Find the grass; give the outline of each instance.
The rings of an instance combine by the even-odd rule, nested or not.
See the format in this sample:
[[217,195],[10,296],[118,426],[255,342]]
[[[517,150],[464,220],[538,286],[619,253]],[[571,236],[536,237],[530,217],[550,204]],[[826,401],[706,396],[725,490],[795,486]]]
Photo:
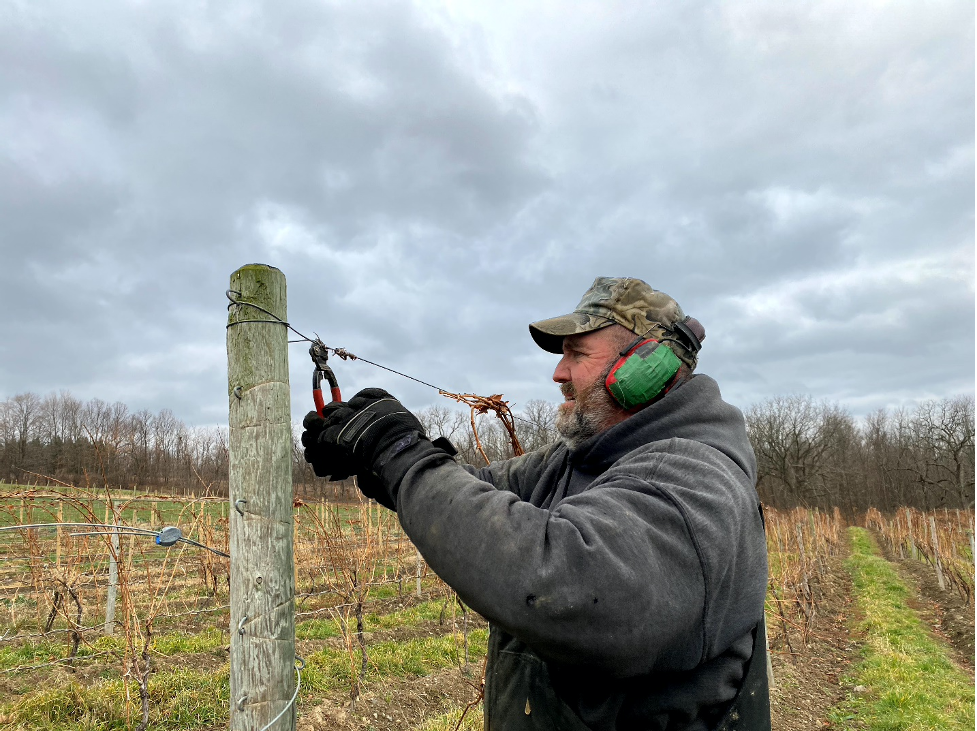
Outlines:
[[944,644],[934,639],[917,615],[907,604],[910,592],[891,563],[880,557],[871,537],[863,528],[849,528],[853,552],[845,564],[851,574],[859,608],[863,616],[858,628],[865,633],[863,658],[848,681],[853,685],[866,687],[865,693],[851,697],[831,713],[831,721],[841,729],[867,729],[871,731],[973,730],[975,721],[974,686],[969,676],[951,661]]
[[[463,658],[463,641],[460,633],[432,637],[418,638],[401,642],[393,641],[375,643],[368,646],[369,666],[365,680],[369,682],[391,677],[416,677],[426,675],[436,670],[460,664]],[[359,651],[355,647],[352,663],[348,654],[340,648],[326,648],[307,657],[307,667],[303,674],[303,686],[314,691],[325,691],[348,686],[352,677],[353,664],[359,667]],[[469,632],[469,658],[472,664],[486,654],[488,634],[486,628]]]
[[[104,731],[133,728],[138,721],[139,703],[137,686],[123,676],[121,656],[126,653],[123,635],[100,637],[97,629],[85,636],[73,669],[54,667],[18,670],[64,658],[70,647],[70,635],[61,631],[68,625],[60,614],[54,624],[57,634],[0,644],[0,729],[40,729],[48,731]],[[154,625],[152,652],[157,669],[150,678],[150,727],[167,730],[227,726],[228,682],[226,608],[219,613],[159,618]],[[0,599],[0,612],[16,626],[0,626],[0,633],[13,630],[35,632],[48,613],[54,591],[51,576],[77,580],[84,611],[83,625],[100,621],[108,565],[101,537],[68,540],[64,530],[58,552],[55,530],[42,530],[28,537],[38,542],[27,544],[20,532],[1,533],[0,556],[23,568],[6,579],[13,589]],[[124,554],[133,561],[132,577],[137,614],[141,617],[151,591],[167,586],[163,612],[177,614],[226,603],[226,588],[217,599],[208,599],[198,554],[191,549],[171,558],[162,574],[164,550],[134,538],[123,544]],[[458,666],[463,662],[463,640],[459,632],[399,641],[370,642],[366,687]],[[366,624],[366,632],[382,632],[385,639],[404,627],[407,635],[450,632],[452,611],[458,630],[462,624],[461,610],[440,598],[389,611],[393,606],[384,599],[404,599],[405,592],[413,595],[414,575],[401,582],[371,587]],[[334,690],[346,696],[354,670],[360,669],[358,647],[352,659],[334,638],[342,636],[335,619],[320,616],[297,625],[297,640],[333,640],[307,655],[307,666],[302,675],[302,703],[315,703]],[[4,492],[18,487],[4,485],[0,487],[0,526],[25,522],[81,521],[90,519],[70,501],[47,497],[20,498]],[[181,500],[154,499],[127,492],[114,495],[116,508],[128,501],[120,522],[156,526],[179,523],[186,533],[193,516]],[[475,668],[486,652],[487,630],[477,624],[469,634],[469,660]],[[303,507],[296,510],[299,540],[318,540]],[[227,503],[208,502],[193,509],[217,517],[227,512]],[[104,515],[104,498],[78,497],[100,520]],[[378,571],[402,569],[401,553],[378,565]],[[37,589],[28,570],[43,571],[44,587]],[[360,513],[355,508],[335,508],[352,522]],[[436,582],[432,574],[423,579],[429,594]],[[59,554],[62,561],[56,570],[51,567]],[[172,584],[164,582],[171,572],[176,574]],[[361,529],[352,523],[348,528],[353,534]],[[437,626],[444,613],[445,627]]]
[[[118,676],[95,681],[86,686],[72,680],[58,680],[52,675],[41,687],[16,701],[0,706],[0,729],[38,729],[42,731],[112,731],[131,728],[138,709],[138,696],[135,684],[123,682]],[[225,661],[217,671],[202,671],[186,668],[157,672],[150,677],[150,728],[170,730],[227,725],[229,668]],[[380,682],[389,678],[418,677],[446,667],[458,665],[462,662],[462,636],[457,633],[438,636],[376,643],[368,647],[370,662],[366,682]],[[303,674],[302,699],[311,700],[321,696],[323,692],[348,687],[353,666],[345,650],[326,648],[309,656]],[[156,637],[154,644],[158,654],[200,652],[222,646],[221,632],[214,630],[182,637],[177,634]],[[0,666],[16,666],[36,660],[42,662],[64,650],[61,645],[42,641],[17,648],[20,654],[5,651],[0,657]],[[470,662],[477,663],[487,650],[487,629],[477,629],[469,633]],[[404,612],[414,611],[420,621],[440,608],[440,602],[427,602]],[[453,728],[457,713],[432,720],[430,731]],[[92,651],[116,649],[120,638],[101,638]],[[466,717],[464,729],[480,727],[480,714],[473,711]],[[358,669],[359,657],[357,650],[354,659]],[[126,707],[133,716],[127,719]]]
[[[464,709],[457,709],[441,715],[430,718],[417,726],[413,727],[413,731],[454,731]],[[465,715],[460,731],[480,731],[483,726],[483,709],[481,703]]]
[[[388,629],[403,626],[415,626],[426,621],[438,621],[441,616],[444,600],[435,600],[420,603],[399,611],[386,614],[370,613],[365,620],[368,628]],[[461,622],[461,614],[459,609],[456,614],[456,619]],[[446,618],[450,616],[450,609],[446,614]]]
[[[462,659],[462,638],[460,632],[441,636],[415,639],[404,642],[392,642],[378,643],[372,650],[372,663],[380,676],[420,676],[428,674],[434,670],[459,664]],[[487,653],[488,632],[485,628],[469,632],[469,659],[478,658]]]
[[[65,658],[70,644],[70,639],[51,640],[47,639],[35,639],[13,646],[6,646],[0,647],[0,670],[7,670],[19,667],[35,665]],[[79,660],[94,653],[91,649],[82,645],[78,651]]]
[[[66,658],[71,638],[67,633],[59,635],[57,639],[39,638],[28,640],[14,646],[0,646],[0,670],[11,670],[15,668],[40,664]],[[157,635],[152,638],[151,652],[156,656],[169,657],[174,655],[198,653],[216,650],[227,645],[227,633],[217,628],[209,628],[194,634],[178,632]],[[80,644],[76,658],[80,662],[107,653],[122,655],[125,650],[125,640],[121,635],[97,637],[90,645]]]
[[164,656],[171,656],[177,654],[206,652],[216,650],[226,646],[229,642],[227,632],[223,629],[211,627],[195,634],[181,633],[170,633],[152,637],[152,653]]
[[333,619],[329,619],[319,618],[306,621],[296,624],[296,640],[308,640],[325,639],[333,637],[337,637],[341,635],[338,622]]
[[[92,517],[72,503],[75,498],[94,513],[98,522],[105,519],[105,495],[96,490],[80,490],[60,487],[50,488],[68,496],[64,498],[52,496],[36,496],[28,498],[8,494],[15,491],[45,490],[43,487],[3,484],[0,488],[0,526],[20,524],[22,514],[24,522],[45,523],[58,521],[59,509],[64,522],[88,522]],[[113,492],[113,503],[116,510],[121,510],[121,521],[130,525],[149,525],[155,527],[172,524],[185,525],[193,520],[193,516],[187,507],[189,496],[169,499],[138,491],[120,490]],[[202,509],[215,520],[227,516],[228,506],[225,500],[208,500],[194,504],[193,510],[198,516]]]
[[[370,632],[380,629],[390,629],[400,627],[414,627],[429,621],[436,621],[440,619],[444,600],[435,600],[420,603],[399,611],[383,614],[372,612],[366,615],[364,623],[365,631]],[[296,624],[296,640],[324,639],[341,636],[339,622],[334,619],[317,618]],[[460,609],[456,613],[456,622],[460,624],[462,619]],[[450,607],[445,618],[450,617]],[[371,600],[375,599],[371,591]]]
[[[46,684],[36,692],[2,708],[0,715],[0,727],[7,729],[35,729],[39,731],[111,731],[133,728],[138,720],[138,693],[133,683],[126,684],[121,680],[106,680],[83,686],[73,681],[60,684],[54,682]],[[183,729],[227,724],[229,697],[228,689],[229,671],[227,665],[217,672],[205,672],[183,669],[151,676],[149,684],[150,700],[150,727],[156,729]],[[132,714],[127,720],[126,707]]]

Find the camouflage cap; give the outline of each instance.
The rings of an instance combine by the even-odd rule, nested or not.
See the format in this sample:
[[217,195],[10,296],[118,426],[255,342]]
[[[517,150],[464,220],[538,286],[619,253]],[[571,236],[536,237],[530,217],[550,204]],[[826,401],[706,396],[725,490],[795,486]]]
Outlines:
[[[572,313],[532,323],[529,327],[532,337],[541,348],[553,353],[562,353],[562,341],[566,336],[591,332],[617,323],[637,335],[661,341],[668,341],[673,351],[692,369],[696,366],[698,343],[692,345],[683,331],[675,326],[689,321],[676,301],[663,292],[655,290],[642,280],[634,278],[597,277]],[[700,342],[705,337],[700,324],[695,320],[693,331]]]

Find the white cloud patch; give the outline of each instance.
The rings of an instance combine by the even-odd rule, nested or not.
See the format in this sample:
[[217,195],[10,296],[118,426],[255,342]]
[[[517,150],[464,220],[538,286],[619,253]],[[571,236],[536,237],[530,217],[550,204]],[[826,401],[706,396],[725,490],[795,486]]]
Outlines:
[[958,179],[963,176],[971,177],[974,171],[975,159],[975,150],[973,140],[971,142],[954,146],[939,158],[927,162],[925,168],[926,174],[932,178],[939,181]]
[[866,263],[839,270],[817,272],[804,277],[777,282],[747,294],[727,298],[726,302],[739,321],[787,326],[803,335],[806,331],[835,327],[840,303],[845,303],[867,296],[875,303],[871,309],[851,309],[847,314],[848,323],[896,328],[917,317],[939,317],[937,306],[929,313],[907,312],[915,295],[950,290],[974,293],[974,258],[972,249],[960,249],[947,256],[925,256],[908,259]]
[[769,211],[778,226],[786,227],[814,219],[841,216],[865,216],[876,212],[885,206],[884,201],[867,199],[852,199],[822,188],[812,192],[790,188],[785,186],[775,186],[759,191],[752,191],[746,195],[748,199],[760,203]]
[[284,205],[268,202],[259,205],[255,211],[253,224],[255,232],[270,255],[274,256],[282,253],[291,254],[299,253],[312,258],[325,258],[326,252],[321,234],[314,231],[305,223],[297,212]]

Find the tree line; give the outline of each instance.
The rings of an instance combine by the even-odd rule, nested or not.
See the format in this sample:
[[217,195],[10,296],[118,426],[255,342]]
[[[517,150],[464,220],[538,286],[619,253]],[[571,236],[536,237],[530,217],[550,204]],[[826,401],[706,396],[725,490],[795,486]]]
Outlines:
[[[744,412],[758,464],[758,492],[763,502],[777,508],[838,506],[852,513],[872,507],[888,510],[907,505],[927,509],[974,507],[974,398],[967,396],[922,402],[910,408],[879,410],[859,421],[840,405],[799,395],[773,397]],[[188,427],[167,409],[131,411],[125,404],[94,399],[84,402],[63,391],[43,396],[24,392],[0,402],[0,478],[8,483],[57,484],[148,490],[174,494],[227,494],[228,435],[225,427]],[[429,435],[449,437],[464,462],[477,465],[512,455],[511,438],[492,415],[475,416],[477,439],[470,414],[438,404],[417,413]],[[556,440],[554,425],[557,404],[535,399],[514,414],[515,431],[526,452]],[[293,438],[293,477],[298,497],[352,498],[356,491],[351,482],[328,483],[315,477],[303,458],[298,431]]]
[[941,508],[970,508],[974,507],[975,447],[974,397],[966,396],[925,401],[910,408],[878,409],[860,422],[839,405],[797,395],[773,398],[746,411],[749,435],[758,461],[758,491],[763,501],[778,507],[843,507],[854,513],[874,506],[884,511],[908,505],[926,510]]
[[132,411],[122,402],[108,403],[96,398],[84,403],[65,390],[42,397],[30,392],[16,395],[0,403],[0,479],[12,483],[62,483],[80,486],[103,486],[162,490],[174,493],[190,491],[203,492],[208,485],[226,484],[228,461],[226,428],[188,427],[166,408],[155,414],[147,410]]

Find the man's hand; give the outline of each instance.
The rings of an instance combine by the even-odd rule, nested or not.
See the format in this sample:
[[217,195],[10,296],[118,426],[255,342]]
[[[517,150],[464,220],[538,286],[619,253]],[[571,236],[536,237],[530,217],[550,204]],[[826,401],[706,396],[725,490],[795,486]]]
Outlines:
[[324,433],[333,417],[348,418],[353,412],[346,402],[333,402],[323,407],[323,417],[315,411],[309,412],[303,421],[304,431],[301,438],[305,460],[312,465],[314,473],[318,476],[337,481],[348,478],[352,472],[349,458],[345,452],[324,438]]
[[[358,477],[357,483],[364,494],[392,509],[396,509],[396,492],[405,469],[401,468],[385,476],[383,468],[400,454],[422,441],[437,450],[452,456],[456,452],[446,440],[436,440],[436,446],[428,441],[420,421],[394,397],[383,389],[363,389],[347,403],[333,403],[326,406],[322,417],[311,411],[303,422],[306,430],[302,436],[306,460],[311,463],[316,474],[335,480],[343,479],[352,474]],[[422,450],[420,456],[427,454],[428,450]]]

